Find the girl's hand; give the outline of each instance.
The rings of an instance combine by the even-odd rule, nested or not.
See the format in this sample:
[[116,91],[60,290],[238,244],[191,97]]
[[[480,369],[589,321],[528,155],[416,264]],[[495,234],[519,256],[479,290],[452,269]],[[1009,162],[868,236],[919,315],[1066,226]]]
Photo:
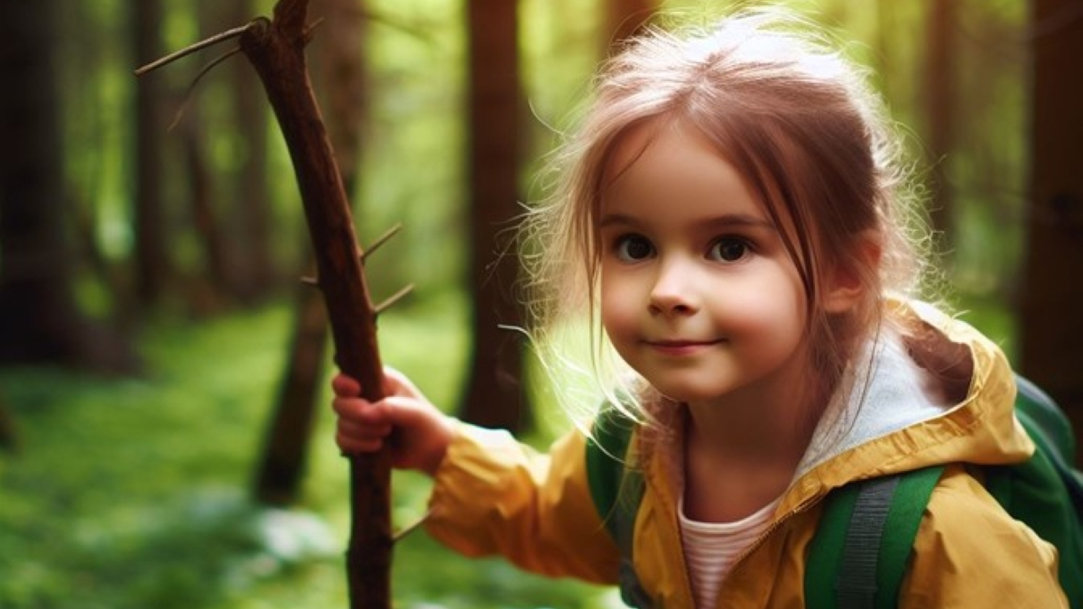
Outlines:
[[443,458],[454,433],[453,420],[433,406],[404,375],[390,368],[384,368],[384,400],[370,402],[360,397],[361,386],[355,379],[340,373],[331,381],[335,396],[332,405],[338,416],[336,442],[345,454],[375,452],[381,449],[385,442],[389,442],[393,467],[417,469],[433,475]]

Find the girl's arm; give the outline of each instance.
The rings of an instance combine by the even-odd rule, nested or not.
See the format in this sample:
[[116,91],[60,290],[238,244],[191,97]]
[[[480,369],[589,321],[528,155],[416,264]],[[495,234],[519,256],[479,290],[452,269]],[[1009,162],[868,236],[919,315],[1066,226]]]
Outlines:
[[334,392],[333,408],[338,415],[336,442],[345,453],[377,451],[389,441],[393,467],[418,469],[435,477],[426,528],[434,537],[467,556],[502,555],[525,570],[550,575],[568,576],[601,583],[616,583],[620,555],[595,511],[586,476],[585,438],[577,429],[556,442],[547,453],[540,453],[520,443],[508,432],[479,428],[446,415],[430,403],[407,378],[388,368],[384,378],[385,399],[373,403],[359,397],[360,387],[354,379],[340,374],[331,381]]
[[949,468],[933,492],[914,544],[913,562],[902,584],[899,609],[913,609],[929,607],[957,608],[984,607],[1007,607],[1032,609],[1069,607],[1057,580],[1057,556],[1054,547],[1036,536],[1027,526],[1013,519],[1001,509],[980,483],[961,468]]
[[446,545],[468,556],[501,555],[525,570],[551,576],[568,576],[599,583],[616,583],[620,558],[618,550],[599,518],[587,483],[585,437],[578,429],[555,441],[546,453],[540,453],[514,439],[509,433],[458,423],[459,429],[438,472],[430,501],[430,515],[425,526],[429,533]]

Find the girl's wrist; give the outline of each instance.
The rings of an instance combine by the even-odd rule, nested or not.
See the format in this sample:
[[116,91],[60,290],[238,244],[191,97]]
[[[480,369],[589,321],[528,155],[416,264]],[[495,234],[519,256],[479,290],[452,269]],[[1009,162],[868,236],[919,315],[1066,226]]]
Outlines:
[[457,426],[457,420],[449,416],[443,415],[437,420],[434,431],[432,444],[419,468],[431,477],[435,477],[448,452],[448,448],[458,433]]

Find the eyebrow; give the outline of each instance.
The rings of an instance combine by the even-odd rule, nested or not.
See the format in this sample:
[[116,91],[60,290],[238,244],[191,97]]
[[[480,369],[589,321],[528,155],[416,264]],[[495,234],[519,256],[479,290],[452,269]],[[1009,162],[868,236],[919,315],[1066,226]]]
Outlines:
[[[705,219],[700,222],[705,227],[725,228],[734,227],[759,228],[775,231],[775,226],[769,220],[746,214],[726,214],[719,216]],[[634,217],[629,215],[616,213],[603,215],[598,224],[598,229],[614,226],[637,226],[642,223]]]

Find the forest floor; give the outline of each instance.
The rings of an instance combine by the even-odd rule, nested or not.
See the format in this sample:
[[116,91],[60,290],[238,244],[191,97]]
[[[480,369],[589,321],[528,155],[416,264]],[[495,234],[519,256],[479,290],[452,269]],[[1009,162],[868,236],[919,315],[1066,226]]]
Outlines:
[[[145,327],[140,345],[148,373],[139,378],[113,379],[85,376],[58,369],[25,368],[0,370],[0,399],[15,421],[18,444],[15,452],[0,452],[0,609],[113,609],[328,608],[348,606],[342,560],[348,531],[347,466],[335,448],[329,407],[317,416],[301,504],[289,510],[260,507],[250,500],[250,487],[279,380],[292,317],[288,305],[202,321],[159,321]],[[393,590],[397,608],[523,607],[599,608],[620,606],[614,590],[523,574],[500,559],[464,560],[417,531],[396,545]],[[452,404],[457,396],[466,342],[461,303],[453,300],[390,313],[380,320],[384,360],[410,373],[435,403]],[[393,485],[393,520],[399,528],[422,516],[430,483],[420,475],[396,472]]]

